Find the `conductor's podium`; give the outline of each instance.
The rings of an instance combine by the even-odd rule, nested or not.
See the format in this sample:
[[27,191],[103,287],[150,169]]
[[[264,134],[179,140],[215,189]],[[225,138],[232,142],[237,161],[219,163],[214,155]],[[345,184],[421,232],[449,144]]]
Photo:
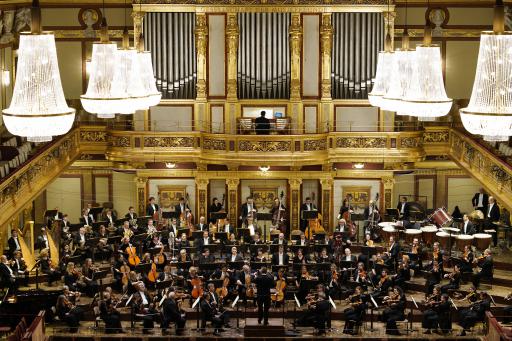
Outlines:
[[283,324],[283,319],[279,318],[269,318],[269,325],[258,324],[257,318],[247,318],[246,323],[244,329],[244,337],[285,337],[285,328]]

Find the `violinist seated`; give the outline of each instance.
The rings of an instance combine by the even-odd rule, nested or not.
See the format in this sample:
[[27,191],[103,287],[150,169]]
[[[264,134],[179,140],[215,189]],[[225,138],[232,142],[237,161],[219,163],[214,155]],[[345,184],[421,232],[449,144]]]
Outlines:
[[449,283],[445,285],[441,286],[441,293],[444,294],[448,293],[449,290],[456,290],[460,288],[461,276],[460,267],[456,264],[452,273],[444,275],[444,278],[448,278],[449,279]]
[[162,304],[162,317],[161,324],[162,334],[167,334],[167,330],[170,323],[176,323],[176,335],[182,335],[186,324],[186,319],[185,314],[181,313],[176,297],[176,291],[170,291],[166,296]]
[[253,262],[261,263],[265,263],[267,262],[267,258],[265,256],[262,248],[258,248],[256,254],[252,259]]
[[307,257],[303,254],[303,250],[300,248],[298,249],[297,250],[295,256],[293,259],[293,263],[296,264],[307,264],[308,262]]
[[332,256],[327,253],[327,249],[325,248],[323,248],[320,253],[316,259],[316,262],[319,263],[331,263],[333,259]]
[[98,291],[99,286],[97,282],[94,278],[94,274],[96,270],[93,266],[91,258],[88,258],[84,261],[81,272],[83,282],[85,283],[85,293],[90,297],[94,297],[94,296]]
[[278,249],[278,252],[273,254],[272,257],[272,265],[277,266],[287,266],[289,263],[289,258],[288,254],[284,251],[284,246],[280,245]]
[[206,229],[203,233],[202,237],[197,239],[194,243],[194,244],[196,247],[198,253],[202,252],[204,248],[208,246],[209,245],[213,244],[213,241],[209,234],[207,230]]
[[326,323],[329,318],[329,314],[330,304],[326,297],[325,292],[317,292],[317,299],[310,299],[307,304],[309,309],[297,320],[297,326],[309,327],[313,327],[318,330],[318,335],[324,335],[325,333]]
[[232,247],[231,250],[231,254],[227,259],[228,262],[242,262],[243,260],[243,259],[242,255],[238,253],[238,251],[237,247]]
[[420,272],[423,268],[422,260],[423,256],[423,250],[418,238],[414,238],[410,249],[411,258],[410,261],[410,268],[414,270],[415,274],[415,275]]
[[17,289],[18,285],[15,274],[11,267],[6,255],[2,255],[1,257],[0,255],[0,282],[1,286],[9,288],[10,292],[10,294],[15,294],[15,293]]
[[82,319],[83,315],[83,310],[68,300],[64,293],[58,297],[55,308],[56,310],[56,314],[60,320],[65,322],[69,327],[69,332],[74,333],[78,332],[78,328],[80,324],[80,320]]
[[[204,248],[203,252],[199,257],[198,262],[199,266],[201,264],[210,264],[215,263],[215,256],[211,254],[210,255],[210,250],[208,248]],[[203,275],[207,278],[209,278],[213,272],[213,270],[204,270]]]
[[392,276],[393,284],[394,286],[398,286],[404,290],[406,290],[406,282],[411,280],[409,262],[409,258],[407,255],[403,255],[401,263],[400,263],[396,273]]
[[354,274],[354,282],[359,284],[362,288],[366,290],[369,279],[364,266],[364,263],[360,262],[357,264],[357,268]]
[[471,246],[467,245],[464,246],[464,251],[461,257],[453,259],[457,261],[461,271],[461,273],[472,273],[473,271],[472,266],[474,259],[474,255],[471,249]]
[[436,333],[439,326],[443,333],[448,332],[450,328],[451,322],[450,315],[450,311],[451,305],[449,301],[449,297],[446,293],[441,295],[437,289],[434,289],[434,293],[427,300],[425,304],[428,308],[423,313],[422,326],[425,330],[424,334],[431,334],[433,329]]
[[355,256],[351,254],[351,250],[349,248],[345,248],[344,253],[340,260],[342,262],[350,262],[350,268],[346,268],[346,267],[342,268],[343,276],[343,282],[349,281],[348,280],[354,269],[349,269],[356,266],[357,260],[356,256]]
[[340,297],[341,291],[341,280],[340,275],[337,269],[336,264],[332,263],[330,267],[330,272],[326,273],[324,277],[323,283],[326,283],[326,288],[328,291],[329,296],[333,298],[333,299],[337,299]]
[[344,234],[342,236],[343,243],[348,244],[347,246],[350,246],[352,242],[351,241],[349,237],[352,233],[349,226],[347,224],[346,219],[342,218],[338,220],[338,225],[334,228],[334,232],[340,233]]
[[73,291],[85,291],[85,287],[86,287],[85,283],[81,280],[81,274],[75,267],[75,266],[74,262],[68,262],[67,266],[66,264],[66,269],[64,273],[63,280],[64,278],[64,283],[67,287]]
[[388,296],[385,296],[382,301],[386,306],[382,314],[381,319],[382,322],[386,323],[386,334],[391,335],[400,335],[397,326],[396,321],[403,321],[405,318],[404,310],[405,310],[406,301],[405,296],[402,291],[399,287],[396,286],[392,288],[390,287],[388,292]]
[[204,329],[207,322],[211,322],[214,328],[214,335],[219,337],[221,330],[222,332],[223,321],[221,318],[221,313],[218,312],[216,308],[212,306],[210,302],[211,300],[211,296],[209,291],[205,291],[201,297],[200,304],[201,313],[202,319],[202,328]]
[[279,233],[278,238],[275,238],[272,243],[272,244],[277,245],[288,245],[288,241],[285,238],[284,233]]
[[379,300],[383,298],[387,295],[389,289],[392,288],[392,281],[388,273],[387,269],[382,269],[380,276],[377,278],[377,282],[375,285],[375,289],[371,295],[375,300]]
[[75,253],[88,253],[90,252],[86,244],[87,237],[86,234],[86,228],[81,226],[76,236],[74,237],[73,242],[76,248]]
[[431,263],[427,266],[426,271],[431,271],[433,267],[434,261],[438,266],[441,273],[443,272],[443,262],[444,252],[441,250],[438,242],[434,242],[432,248],[433,248],[431,256]]
[[48,276],[48,286],[52,286],[53,282],[58,280],[61,278],[61,274],[59,270],[53,267],[51,260],[49,257],[49,251],[48,249],[44,249],[40,252],[39,256],[40,260],[40,268],[42,273]]
[[207,287],[210,294],[210,303],[217,311],[221,313],[220,318],[223,324],[227,328],[231,328],[229,322],[230,316],[229,318],[229,313],[225,310],[223,306],[223,302],[227,299],[228,295],[230,295],[228,287],[225,288],[224,292],[222,292],[224,288],[215,289],[214,283],[209,283]]
[[[187,234],[186,233],[182,233],[179,239],[177,239],[176,243],[176,247],[177,249],[181,249],[185,248],[190,247],[190,243],[187,238]],[[170,237],[169,240],[171,239]]]
[[297,276],[295,283],[298,289],[297,296],[297,297],[301,303],[305,302],[306,297],[310,289],[310,287],[308,287],[307,281],[309,281],[317,278],[309,273],[307,268],[304,264],[301,268],[300,272]]
[[351,306],[344,310],[345,323],[343,332],[344,334],[355,335],[355,326],[361,324],[363,319],[366,308],[366,304],[362,300],[363,289],[358,285],[355,289],[354,294],[348,297],[347,300]]
[[479,267],[480,267],[480,271],[473,276],[473,285],[478,289],[481,279],[492,280],[493,276],[493,260],[491,250],[487,248],[484,252],[483,256],[479,257],[476,261]]
[[181,249],[179,253],[178,260],[179,263],[182,263],[191,262],[191,258],[189,254],[188,254],[186,249]]
[[169,281],[173,280],[174,277],[171,271],[171,266],[169,265],[165,265],[163,271],[159,273],[157,280],[157,282]]
[[299,238],[296,243],[295,245],[301,246],[305,246],[305,247],[309,246],[309,242],[306,238],[304,232],[301,232]]
[[13,271],[17,281],[18,281],[20,285],[28,286],[29,276],[29,272],[26,264],[23,258],[22,259],[22,255],[21,251],[15,251],[13,257],[11,264],[11,268]]
[[480,292],[479,300],[471,304],[470,308],[462,309],[459,313],[459,324],[463,329],[459,336],[466,336],[466,332],[471,328],[478,322],[484,322],[485,318],[485,313],[490,310],[491,303],[491,299],[486,292]]
[[398,264],[398,260],[400,251],[400,246],[393,236],[389,236],[389,245],[385,254],[387,258],[385,262],[388,267],[393,268]]
[[135,286],[136,291],[134,294],[131,302],[134,313],[142,318],[143,322],[143,334],[149,334],[151,330],[154,326],[154,320],[157,313],[153,302],[152,297],[149,292],[146,288],[143,282],[138,282]]
[[105,325],[105,333],[109,334],[123,333],[121,322],[121,314],[116,308],[117,303],[112,297],[110,291],[105,290],[103,293],[103,299],[98,302],[99,314],[100,318],[104,321]]

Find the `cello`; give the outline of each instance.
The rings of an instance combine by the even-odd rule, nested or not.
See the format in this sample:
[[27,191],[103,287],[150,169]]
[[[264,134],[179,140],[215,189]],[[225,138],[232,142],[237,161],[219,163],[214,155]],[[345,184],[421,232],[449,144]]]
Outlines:
[[157,281],[158,275],[157,268],[155,262],[152,262],[151,268],[148,274],[148,280],[153,283],[154,283]]
[[[305,235],[307,239],[312,239],[315,234],[321,233],[325,233],[325,231],[323,227],[322,226],[322,216],[319,212],[316,219],[308,219],[308,226],[305,231]],[[314,204],[315,196],[315,195],[314,191],[311,195],[313,204]]]
[[279,278],[276,283],[276,293],[272,295],[271,296],[271,300],[275,302],[281,302],[283,301],[285,296],[284,294],[284,290],[286,287],[286,281],[283,277],[283,272],[281,268],[278,273],[278,278]]
[[286,209],[282,203],[283,203],[284,193],[282,190],[278,199],[277,198],[278,202],[277,210],[273,211],[272,228],[277,229],[283,233],[286,233],[285,219],[284,216],[286,213]]
[[140,265],[140,259],[137,255],[136,250],[136,248],[130,244],[125,250],[128,255],[128,263],[132,266],[137,266],[139,263]]
[[204,290],[203,289],[203,285],[202,281],[200,277],[196,275],[193,279],[190,280],[190,282],[192,286],[191,296],[195,299],[203,295]]
[[347,209],[348,210],[343,213],[342,217],[346,222],[350,232],[350,237],[352,238],[356,236],[357,234],[357,227],[356,225],[351,219],[352,210],[350,205],[350,201],[353,195],[349,194],[346,199],[347,205]]

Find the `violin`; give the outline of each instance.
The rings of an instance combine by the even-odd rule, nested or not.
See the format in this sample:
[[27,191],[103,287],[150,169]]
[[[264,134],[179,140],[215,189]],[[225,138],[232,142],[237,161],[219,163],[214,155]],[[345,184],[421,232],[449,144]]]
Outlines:
[[122,265],[120,269],[120,271],[123,275],[121,280],[123,284],[123,285],[127,285],[129,281],[129,277],[130,269],[128,265]]
[[199,275],[190,280],[190,282],[193,287],[192,291],[191,292],[191,296],[195,299],[203,295],[204,290],[203,289],[203,285],[202,280]]
[[148,274],[148,280],[153,283],[155,283],[158,277],[157,268],[155,262],[152,262],[151,268]]
[[136,250],[136,248],[130,245],[125,250],[128,255],[128,263],[133,266],[138,266],[136,265],[140,264],[140,259],[137,255]]
[[222,301],[228,294],[228,286],[230,281],[228,276],[226,276],[223,281],[223,283],[222,287],[217,289],[217,293],[219,297],[219,300]]
[[271,300],[275,302],[282,302],[284,299],[284,290],[286,287],[286,281],[283,277],[282,271],[278,273],[279,278],[276,284],[276,293],[271,296]]

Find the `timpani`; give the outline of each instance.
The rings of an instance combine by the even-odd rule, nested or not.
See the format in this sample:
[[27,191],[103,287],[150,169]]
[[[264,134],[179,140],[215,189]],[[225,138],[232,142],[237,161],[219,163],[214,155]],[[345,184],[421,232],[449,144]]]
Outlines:
[[397,241],[398,233],[398,229],[397,231],[394,227],[388,226],[383,228],[382,229],[382,238],[384,242],[388,242],[390,237],[393,236],[395,241]]
[[473,235],[475,243],[475,246],[481,251],[485,250],[486,249],[490,247],[492,236],[491,234],[483,233],[478,233]]
[[423,242],[427,245],[432,245],[434,241],[434,237],[437,232],[438,232],[438,228],[435,226],[433,225],[429,225],[421,228],[422,234],[422,238]]
[[405,232],[405,240],[408,244],[412,244],[414,238],[418,238],[418,240],[420,240],[422,235],[422,231],[418,229],[406,229]]
[[471,246],[473,243],[474,237],[471,235],[457,235],[456,238],[456,242],[457,248],[460,252],[464,252],[465,245],[466,246]]
[[442,249],[447,250],[451,244],[450,243],[450,234],[446,232],[442,231],[440,231],[436,233],[436,239],[439,243]]

